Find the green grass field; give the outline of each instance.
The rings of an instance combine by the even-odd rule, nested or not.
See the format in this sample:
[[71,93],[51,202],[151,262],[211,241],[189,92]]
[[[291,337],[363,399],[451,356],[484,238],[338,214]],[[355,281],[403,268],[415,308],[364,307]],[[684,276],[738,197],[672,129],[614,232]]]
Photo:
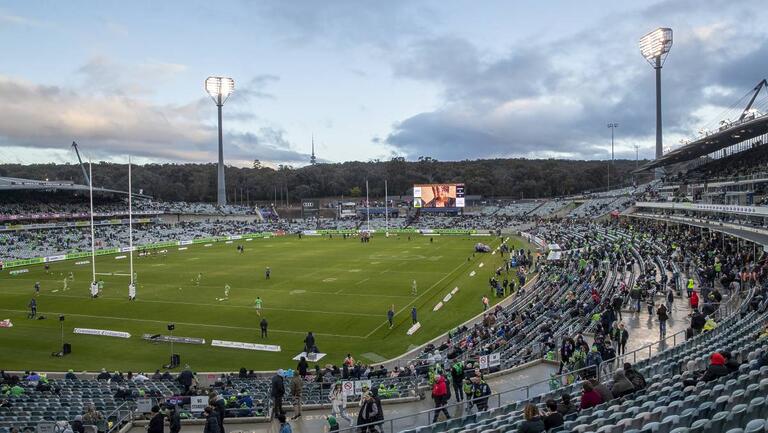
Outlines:
[[[369,364],[393,358],[459,324],[482,311],[481,296],[488,293],[487,278],[501,262],[500,254],[472,254],[474,244],[480,240],[498,246],[500,239],[462,236],[435,236],[432,244],[427,236],[413,236],[410,242],[404,235],[387,238],[376,236],[367,245],[353,239],[290,236],[244,242],[245,254],[236,252],[236,244],[192,245],[184,252],[171,247],[166,257],[134,257],[134,264],[138,277],[138,299],[131,303],[127,298],[128,276],[103,276],[105,288],[99,299],[89,299],[90,264],[77,265],[72,261],[52,263],[48,274],[42,266],[31,266],[28,273],[10,277],[8,271],[0,272],[0,320],[10,318],[15,326],[0,330],[0,365],[6,369],[62,371],[68,369],[153,371],[169,360],[170,347],[166,344],[154,344],[140,339],[143,333],[167,334],[166,323],[176,322],[175,336],[204,337],[207,345],[175,344],[183,362],[198,371],[234,371],[243,366],[249,369],[265,370],[296,365],[291,358],[301,351],[306,331],[314,331],[320,351],[329,353],[322,363],[339,363],[348,351]],[[210,347],[211,339],[282,345],[281,353]],[[128,260],[103,255],[96,260],[98,273],[128,273]],[[128,339],[72,334],[74,327],[127,331],[133,335]],[[61,359],[50,355],[60,347],[59,314],[65,314],[65,341],[72,344],[73,353]],[[254,300],[259,295],[264,301],[263,315],[269,322],[270,339],[261,340]],[[26,319],[27,305],[34,294],[34,281],[40,281],[42,288],[38,300],[38,314],[48,317],[44,320]],[[410,307],[417,306],[422,329],[410,337],[405,334],[411,324]],[[431,308],[457,285],[461,290],[437,313]],[[386,323],[386,312],[391,303],[396,307],[395,327],[390,330]],[[62,281],[71,270],[75,279],[64,292]],[[226,283],[231,286],[230,299],[221,301]],[[418,296],[411,296],[411,280],[418,282]],[[265,281],[264,270],[269,265],[273,278]],[[512,238],[510,246],[521,247],[523,240]],[[199,287],[193,280],[200,271],[203,276]]]

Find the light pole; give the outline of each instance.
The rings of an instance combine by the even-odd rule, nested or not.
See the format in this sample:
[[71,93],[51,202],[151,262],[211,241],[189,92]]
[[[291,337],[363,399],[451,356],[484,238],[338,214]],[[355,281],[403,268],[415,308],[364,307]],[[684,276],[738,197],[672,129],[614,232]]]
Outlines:
[[[661,98],[661,70],[673,43],[673,32],[671,28],[658,28],[643,36],[639,42],[640,51],[643,56],[655,70],[656,76],[656,159],[663,157],[662,131]],[[659,179],[663,176],[663,170],[660,166],[655,173],[656,178]]]
[[205,80],[205,90],[212,98],[218,109],[218,171],[217,206],[225,206],[227,202],[226,196],[223,150],[222,117],[222,108],[224,103],[234,90],[234,81],[232,78],[211,76]]
[[608,188],[610,191],[610,173],[611,169],[614,164],[614,131],[619,125],[619,124],[615,122],[610,122],[612,123],[608,123],[607,127],[611,129],[611,161],[608,170]]

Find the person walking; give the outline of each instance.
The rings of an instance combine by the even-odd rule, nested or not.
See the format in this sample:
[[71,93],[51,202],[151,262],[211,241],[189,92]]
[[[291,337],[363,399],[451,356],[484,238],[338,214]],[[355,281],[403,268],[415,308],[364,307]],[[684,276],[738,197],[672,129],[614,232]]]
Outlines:
[[302,406],[302,402],[303,382],[302,378],[300,374],[294,373],[290,383],[291,394],[293,401],[293,405],[296,412],[292,418],[294,420],[302,416],[301,410]]
[[265,317],[260,321],[261,337],[262,338],[268,338],[268,323]]
[[690,296],[690,305],[691,309],[695,311],[698,310],[699,302],[699,297],[697,293],[694,290]]
[[433,416],[432,423],[436,423],[438,420],[441,412],[445,415],[446,419],[450,419],[451,417],[448,411],[445,407],[448,399],[448,387],[444,375],[438,375],[432,390],[432,396],[435,406],[435,411]]
[[280,368],[276,373],[271,380],[271,386],[270,395],[273,400],[274,414],[275,416],[282,415],[285,413],[282,407],[282,400],[285,393],[284,377],[284,371]]
[[219,424],[219,433],[225,433],[224,424],[224,420],[226,412],[226,402],[221,394],[213,392],[209,394],[209,405],[214,407],[217,420]]
[[204,416],[206,419],[204,427],[204,433],[220,433],[218,421],[215,412],[214,408],[208,405],[204,410]]
[[387,319],[389,324],[389,328],[392,329],[393,327],[393,321],[395,313],[394,310],[394,304],[392,304],[390,308],[387,312]]
[[415,306],[411,310],[412,324],[416,325],[414,324],[418,323],[417,312],[417,311]]
[[484,295],[482,298],[483,311],[487,311],[489,307],[489,299],[488,297]]
[[181,429],[181,422],[180,415],[177,405],[172,405],[168,407],[166,414],[169,422],[169,429],[170,433],[179,433]]
[[346,420],[350,426],[354,425],[351,417],[347,413],[346,408],[347,402],[346,395],[343,393],[341,381],[334,384],[334,385],[328,397],[332,404],[331,411],[332,415],[337,419],[340,417]]
[[618,353],[620,355],[626,354],[626,346],[628,341],[629,335],[624,323],[620,323],[617,334],[619,335],[617,339],[619,348]]
[[156,405],[151,408],[150,419],[149,423],[147,427],[147,433],[164,433],[164,417],[160,410],[159,406]]
[[672,311],[673,304],[674,300],[674,291],[672,287],[667,288],[666,299],[666,303],[667,311],[668,313]]
[[376,433],[377,429],[371,424],[375,422],[378,415],[378,407],[370,392],[366,387],[363,387],[363,394],[361,398],[359,406],[360,408],[358,415],[357,425],[362,427],[358,430],[362,433],[370,432],[372,433]]
[[28,306],[30,310],[28,314],[28,319],[33,319],[36,317],[37,313],[37,302],[35,298],[32,298],[29,303]]
[[462,388],[464,376],[464,366],[462,361],[458,360],[452,365],[450,370],[451,378],[451,383],[453,388],[453,392],[457,402],[463,401],[464,394]]
[[666,323],[668,319],[668,312],[667,308],[664,304],[660,303],[657,309],[657,315],[659,323],[659,335],[660,339],[664,339],[666,335]]

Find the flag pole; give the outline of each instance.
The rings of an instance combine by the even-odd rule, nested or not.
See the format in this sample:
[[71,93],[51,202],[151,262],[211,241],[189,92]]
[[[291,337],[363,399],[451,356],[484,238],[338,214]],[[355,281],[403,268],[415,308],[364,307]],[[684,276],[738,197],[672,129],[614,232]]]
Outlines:
[[93,189],[92,162],[89,157],[89,182],[90,204],[90,216],[91,244],[92,280],[92,284],[96,282],[95,252],[95,240],[94,219],[93,196]]
[[129,224],[129,251],[130,273],[130,285],[133,286],[134,284],[133,251],[132,234],[132,177],[131,158],[132,157],[128,156],[128,190]]
[[388,237],[388,194],[387,181],[385,178],[385,236]]

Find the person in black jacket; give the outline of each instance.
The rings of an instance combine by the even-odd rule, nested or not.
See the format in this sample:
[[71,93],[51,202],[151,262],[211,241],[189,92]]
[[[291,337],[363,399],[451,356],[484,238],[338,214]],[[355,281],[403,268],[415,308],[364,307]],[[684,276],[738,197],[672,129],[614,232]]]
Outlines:
[[224,420],[226,412],[226,402],[222,396],[214,392],[209,394],[209,405],[213,407],[215,411],[216,418],[219,424],[219,433],[225,433],[224,426]]
[[308,371],[308,362],[307,362],[305,357],[302,356],[299,361],[297,366],[297,370],[301,378],[304,379],[306,378]]
[[308,353],[312,353],[315,352],[315,338],[312,332],[310,331],[305,338],[304,342],[305,344],[304,348],[304,352]]
[[82,421],[82,415],[78,415],[76,416],[75,416],[74,420],[71,424],[72,431],[75,433],[83,433],[85,432],[84,425]]
[[270,394],[273,400],[274,408],[274,416],[280,415],[284,415],[285,413],[282,407],[282,400],[285,393],[285,389],[283,375],[283,370],[281,369],[271,378],[271,392]]
[[168,408],[166,416],[168,417],[169,423],[169,429],[170,433],[179,433],[181,428],[181,421],[179,412],[176,405],[173,405]]
[[148,427],[147,433],[164,433],[164,416],[160,412],[160,408],[157,406],[153,406],[151,409],[151,416]]
[[543,418],[544,426],[547,431],[563,425],[564,421],[563,415],[557,410],[558,406],[555,400],[549,398],[546,402],[547,411]]
[[694,311],[691,317],[691,327],[696,335],[700,334],[706,322],[706,318],[702,314],[697,311]]
[[219,424],[216,416],[215,411],[211,406],[207,406],[204,410],[204,415],[206,418],[206,420],[203,433],[220,433],[219,428]]
[[725,365],[729,372],[732,373],[738,371],[740,366],[739,362],[733,358],[731,353],[727,351],[723,351],[719,353],[725,358]]

